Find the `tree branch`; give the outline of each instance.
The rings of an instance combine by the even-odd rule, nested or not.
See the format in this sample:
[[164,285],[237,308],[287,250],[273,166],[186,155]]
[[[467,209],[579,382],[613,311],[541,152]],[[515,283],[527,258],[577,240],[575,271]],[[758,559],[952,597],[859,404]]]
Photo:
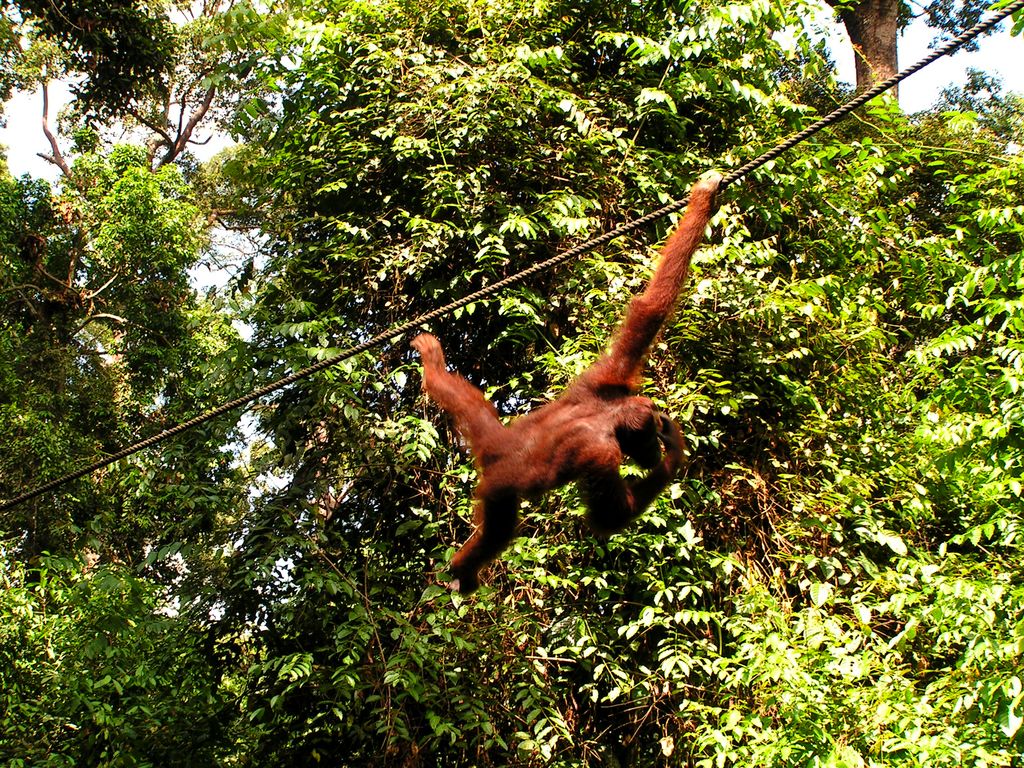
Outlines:
[[124,324],[128,323],[126,318],[112,314],[106,313],[97,313],[86,318],[71,334],[73,336],[80,332],[90,324],[96,321],[103,320],[110,320],[120,324]]
[[91,300],[95,298],[103,291],[113,283],[120,276],[116,273],[105,283],[99,288],[93,291],[86,292],[84,298],[87,300]]
[[131,108],[128,112],[131,116],[141,124],[161,137],[163,143],[169,146],[173,146],[173,140],[169,134],[157,124],[145,118],[138,110]]
[[[205,116],[212,105],[216,92],[216,85],[211,85],[207,90],[202,102],[192,115],[186,124],[179,131],[176,140],[161,160],[157,166],[162,166],[175,160],[187,146],[197,125]],[[184,115],[185,106],[183,101],[179,118],[179,126]]]
[[51,147],[52,155],[48,156],[43,153],[37,153],[39,157],[59,167],[65,177],[69,180],[73,179],[72,171],[63,157],[56,138],[49,126],[48,115],[49,106],[48,89],[48,83],[44,78],[41,82],[43,100],[42,123],[43,131]]

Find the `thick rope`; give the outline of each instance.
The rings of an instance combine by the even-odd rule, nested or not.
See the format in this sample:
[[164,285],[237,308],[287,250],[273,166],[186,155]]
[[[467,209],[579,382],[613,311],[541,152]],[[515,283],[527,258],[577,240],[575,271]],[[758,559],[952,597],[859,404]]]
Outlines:
[[[625,223],[584,243],[535,264],[522,271],[392,328],[330,357],[129,446],[117,452],[0,503],[0,512],[89,474],[292,384],[338,364],[389,340],[395,339],[420,326],[521,282],[541,272],[596,249],[617,238],[643,228],[661,218],[684,208],[689,200],[687,196],[641,217]],[[739,180],[825,128],[839,121],[851,112],[936,60],[952,52],[990,29],[1013,13],[1024,8],[1024,0],[1017,0],[977,24],[908,68],[874,86],[801,131],[791,136],[770,150],[725,175],[720,184],[721,189]]]

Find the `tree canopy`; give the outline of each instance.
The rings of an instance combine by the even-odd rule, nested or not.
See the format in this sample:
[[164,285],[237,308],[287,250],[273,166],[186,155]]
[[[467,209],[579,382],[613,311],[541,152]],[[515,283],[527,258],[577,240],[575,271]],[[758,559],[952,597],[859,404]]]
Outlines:
[[[652,352],[644,393],[684,425],[689,462],[670,488],[630,530],[605,540],[590,535],[574,487],[524,505],[521,535],[468,600],[446,590],[445,563],[470,530],[474,470],[451,427],[421,394],[418,361],[400,338],[166,443],[0,514],[0,757],[11,766],[724,766],[1018,766],[1024,743],[1024,550],[1024,220],[1020,98],[980,73],[917,116],[884,98],[726,190],[673,322]],[[805,25],[816,6],[743,0],[729,3],[297,2],[277,6],[116,4],[8,8],[14,88],[75,71],[84,75],[75,103],[50,125],[58,182],[0,174],[0,499],[8,497],[524,268],[683,195],[705,169],[733,169],[844,99],[822,45]],[[641,289],[672,220],[432,322],[455,366],[511,417],[554,395],[600,353],[628,299]],[[235,146],[203,161],[194,152],[210,131],[230,132]],[[198,289],[197,274],[213,268],[214,286]]]

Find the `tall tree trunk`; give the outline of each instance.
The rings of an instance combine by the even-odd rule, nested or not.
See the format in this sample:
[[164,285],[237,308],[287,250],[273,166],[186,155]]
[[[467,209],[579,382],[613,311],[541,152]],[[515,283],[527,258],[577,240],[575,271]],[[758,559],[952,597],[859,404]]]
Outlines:
[[[845,26],[855,51],[856,79],[856,89],[859,93],[897,73],[897,41],[899,0],[861,0],[855,6],[839,8],[838,13]],[[833,1],[832,6],[839,4]],[[895,87],[892,94],[896,95]]]

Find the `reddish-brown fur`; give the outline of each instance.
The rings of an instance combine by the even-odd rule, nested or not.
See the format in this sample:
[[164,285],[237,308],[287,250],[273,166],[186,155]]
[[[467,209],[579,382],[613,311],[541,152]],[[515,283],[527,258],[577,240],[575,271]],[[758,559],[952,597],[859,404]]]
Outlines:
[[[683,459],[681,430],[671,418],[657,411],[650,399],[637,396],[647,351],[671,314],[692,258],[714,209],[714,200],[721,177],[716,175],[700,180],[693,188],[684,217],[663,248],[654,274],[644,293],[634,298],[609,350],[556,399],[504,426],[482,392],[460,376],[447,371],[443,351],[435,336],[421,333],[411,344],[422,356],[425,390],[451,416],[474,457],[481,478],[476,490],[475,531],[452,559],[452,587],[467,595],[479,586],[478,572],[507,546],[516,533],[520,500],[577,480],[588,507],[588,522],[595,531],[605,534],[617,532],[638,516],[674,477]],[[627,483],[618,471],[625,456],[650,472],[635,482]]]

